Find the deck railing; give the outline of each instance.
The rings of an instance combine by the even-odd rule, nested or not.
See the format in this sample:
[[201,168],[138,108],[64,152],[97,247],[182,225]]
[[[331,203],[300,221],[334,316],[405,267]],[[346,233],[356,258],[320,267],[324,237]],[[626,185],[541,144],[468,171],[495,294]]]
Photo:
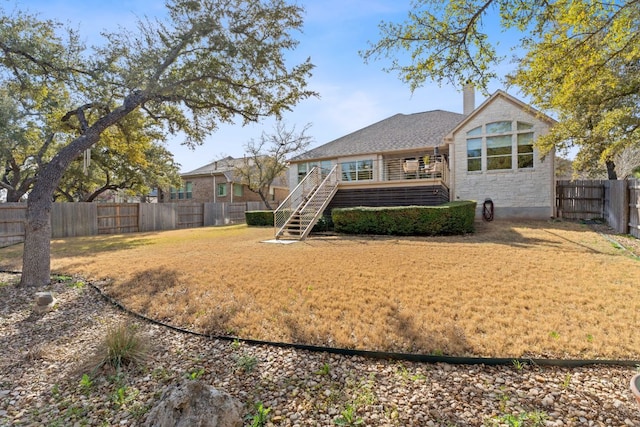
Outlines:
[[423,156],[406,156],[386,157],[381,160],[361,160],[338,163],[338,172],[340,182],[353,184],[360,183],[364,184],[375,182],[379,182],[413,180],[437,179],[445,183],[449,183],[449,167],[446,156],[439,155]]

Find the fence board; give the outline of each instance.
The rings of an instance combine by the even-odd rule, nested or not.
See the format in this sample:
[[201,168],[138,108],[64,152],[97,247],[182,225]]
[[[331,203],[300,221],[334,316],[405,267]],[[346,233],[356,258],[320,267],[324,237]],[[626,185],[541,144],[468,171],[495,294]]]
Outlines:
[[97,209],[95,203],[54,203],[51,212],[51,223],[52,237],[57,238],[72,237],[94,235],[98,234],[97,219]]
[[585,219],[604,218],[605,189],[606,181],[598,180],[571,181],[559,180],[556,184],[556,212],[559,217],[570,219]]
[[188,204],[184,203],[177,203],[177,228],[191,228],[200,227],[204,225],[204,209],[203,204],[199,204],[191,203]]
[[0,247],[3,247],[18,243],[22,243],[24,240],[25,227],[26,211],[26,203],[2,203],[0,205],[3,209],[0,212]]
[[115,234],[139,232],[138,221],[139,216],[138,209],[138,203],[97,203],[97,220],[98,234]]
[[628,192],[629,218],[628,222],[629,228],[629,233],[635,237],[640,239],[640,180],[630,180],[628,186],[629,194]]
[[623,180],[611,180],[606,182],[605,189],[604,218],[609,226],[613,228],[617,233],[628,234],[629,212],[628,206],[629,204],[628,197],[629,193],[627,188],[629,184]]
[[171,230],[176,228],[177,209],[175,203],[156,203],[152,204],[148,203],[141,203],[139,206],[139,231],[144,232],[167,230]]

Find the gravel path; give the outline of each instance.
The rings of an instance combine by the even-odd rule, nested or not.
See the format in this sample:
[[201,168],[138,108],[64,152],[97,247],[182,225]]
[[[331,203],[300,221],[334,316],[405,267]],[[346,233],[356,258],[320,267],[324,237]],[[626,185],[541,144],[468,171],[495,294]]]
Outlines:
[[[142,424],[149,410],[165,388],[180,378],[191,376],[225,390],[245,404],[248,417],[256,413],[255,402],[261,402],[270,409],[268,426],[335,426],[349,417],[349,409],[353,409],[352,424],[341,425],[394,426],[640,426],[640,409],[629,389],[629,381],[636,371],[632,368],[598,366],[571,369],[530,366],[462,366],[373,360],[205,339],[138,321],[106,302],[89,286],[70,280],[50,286],[58,301],[55,310],[41,314],[34,313],[34,291],[10,285],[0,285],[0,425],[95,426],[133,426]],[[82,374],[90,372],[84,367],[109,326],[126,320],[138,323],[141,334],[149,339],[152,349],[149,359],[141,369],[121,372],[100,372],[82,382]],[[18,278],[0,274],[0,283]]]

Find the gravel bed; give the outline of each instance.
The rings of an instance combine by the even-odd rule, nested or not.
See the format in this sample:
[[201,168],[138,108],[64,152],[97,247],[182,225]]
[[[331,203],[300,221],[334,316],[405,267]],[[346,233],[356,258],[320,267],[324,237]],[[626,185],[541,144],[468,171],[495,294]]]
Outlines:
[[[268,426],[335,426],[349,417],[349,409],[353,410],[353,423],[340,425],[394,426],[640,426],[640,409],[629,389],[629,380],[636,372],[635,368],[604,366],[565,368],[531,366],[503,366],[430,364],[366,359],[208,339],[179,332],[142,321],[121,311],[101,298],[93,288],[73,280],[50,285],[58,303],[52,311],[39,314],[34,311],[34,290],[5,284],[18,276],[0,274],[0,324],[0,425],[93,426],[137,426],[143,423],[148,412],[166,387],[182,378],[191,377],[225,390],[245,404],[248,426],[257,401],[270,408]],[[140,333],[150,341],[151,353],[143,367],[119,372],[99,371],[82,381],[82,376],[91,372],[87,367],[108,327],[124,321],[135,322]]]

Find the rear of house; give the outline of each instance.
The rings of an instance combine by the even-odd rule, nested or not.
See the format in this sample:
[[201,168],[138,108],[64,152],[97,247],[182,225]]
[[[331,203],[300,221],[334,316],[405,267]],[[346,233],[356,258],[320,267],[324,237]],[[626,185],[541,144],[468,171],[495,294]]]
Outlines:
[[554,152],[542,157],[534,145],[535,140],[549,130],[553,120],[502,91],[497,91],[476,109],[473,103],[474,96],[472,88],[464,88],[464,114],[440,110],[411,114],[398,114],[311,150],[291,160],[289,174],[290,187],[292,191],[313,167],[319,167],[325,174],[337,167],[337,189],[324,208],[325,214],[338,207],[381,206],[437,205],[456,200],[477,200],[479,217],[485,199],[492,199],[496,218],[547,218],[553,215],[554,197]]

